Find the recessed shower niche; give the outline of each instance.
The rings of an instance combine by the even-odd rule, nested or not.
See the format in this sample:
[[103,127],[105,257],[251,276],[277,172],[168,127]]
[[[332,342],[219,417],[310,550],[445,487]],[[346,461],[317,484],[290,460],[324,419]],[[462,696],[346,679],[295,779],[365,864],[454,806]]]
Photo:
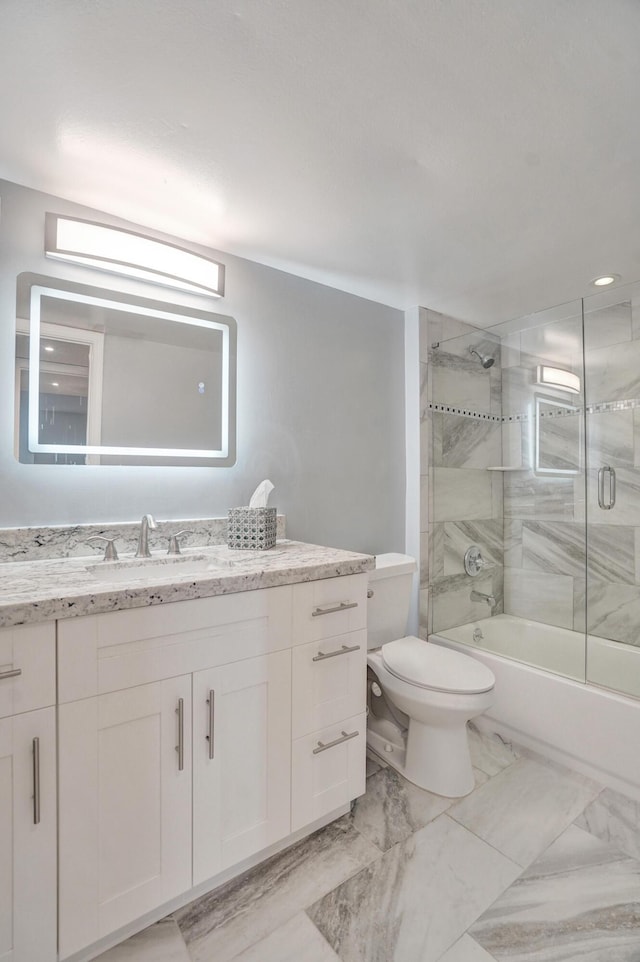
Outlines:
[[74,465],[134,464],[227,466],[235,463],[236,321],[231,317],[29,273],[18,276],[16,332],[15,451],[20,462]]

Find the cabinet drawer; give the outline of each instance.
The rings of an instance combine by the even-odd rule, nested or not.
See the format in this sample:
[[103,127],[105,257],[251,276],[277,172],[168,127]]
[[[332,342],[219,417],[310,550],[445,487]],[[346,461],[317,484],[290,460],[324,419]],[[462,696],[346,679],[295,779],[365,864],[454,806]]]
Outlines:
[[366,628],[367,608],[367,589],[368,579],[366,574],[359,574],[294,585],[293,604],[293,644],[298,645],[331,637]]
[[297,646],[292,652],[293,701],[292,706],[292,735],[296,738],[359,714],[366,709],[366,630],[360,630],[328,639]]
[[292,831],[299,829],[364,793],[365,786],[366,715],[363,713],[295,740],[292,747]]
[[55,705],[55,624],[51,622],[0,629],[0,718],[36,709]]

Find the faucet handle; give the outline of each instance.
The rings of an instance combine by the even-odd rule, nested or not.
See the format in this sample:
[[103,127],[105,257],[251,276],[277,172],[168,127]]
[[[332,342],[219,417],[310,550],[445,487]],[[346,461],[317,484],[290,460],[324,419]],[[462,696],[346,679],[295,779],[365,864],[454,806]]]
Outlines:
[[179,555],[181,552],[178,540],[180,536],[193,533],[192,529],[182,529],[169,537],[169,545],[167,555]]
[[115,544],[116,538],[108,538],[104,536],[100,536],[96,535],[84,540],[86,544],[95,541],[102,541],[106,542],[103,561],[118,561],[118,556]]

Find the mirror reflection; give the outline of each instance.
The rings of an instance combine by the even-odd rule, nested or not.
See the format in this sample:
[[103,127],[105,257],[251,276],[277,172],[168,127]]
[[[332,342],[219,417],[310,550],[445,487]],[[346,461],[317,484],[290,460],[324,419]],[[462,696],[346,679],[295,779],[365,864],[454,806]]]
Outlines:
[[233,318],[28,274],[19,276],[16,345],[16,454],[21,462],[67,464],[232,464],[235,459],[235,352],[236,326]]

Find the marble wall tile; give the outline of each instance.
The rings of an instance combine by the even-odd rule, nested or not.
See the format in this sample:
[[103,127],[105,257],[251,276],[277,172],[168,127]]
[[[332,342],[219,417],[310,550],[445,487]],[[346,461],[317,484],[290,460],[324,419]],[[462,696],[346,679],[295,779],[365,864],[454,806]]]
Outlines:
[[411,960],[434,962],[464,933],[467,928],[520,873],[519,867],[443,814],[405,841],[394,846],[381,858],[308,909],[309,916],[344,962],[407,962]]
[[505,518],[504,523],[504,563],[505,567],[512,567],[521,568],[523,565],[523,549],[522,545],[523,529],[524,522],[517,519]]
[[521,334],[521,351],[525,353],[559,366],[565,366],[572,356],[582,353],[582,320],[581,315],[524,330]]
[[[522,525],[522,568],[543,572],[562,574],[584,579],[586,563],[586,533],[584,524],[576,522],[548,522],[524,521]],[[609,552],[605,554],[608,542],[604,539],[600,539],[600,553],[598,557],[604,565]]]
[[506,613],[527,619],[566,628],[573,628],[574,581],[572,577],[523,569],[507,568],[504,573],[504,608]]
[[501,426],[499,422],[478,420],[461,416],[434,412],[434,438],[438,430],[440,444],[434,446],[434,465],[449,468],[484,468],[501,463]]
[[575,824],[630,856],[640,860],[640,802],[629,798],[606,787],[601,794],[592,802],[576,820]]
[[490,472],[491,482],[492,508],[492,518],[502,520],[504,517],[504,476],[502,472]]
[[490,414],[491,382],[488,373],[477,360],[471,357],[457,357],[447,352],[442,348],[432,353],[432,364],[430,370],[432,389],[431,400],[437,403]]
[[443,548],[444,554],[443,575],[464,574],[464,554],[471,545],[477,545],[481,548],[484,559],[489,563],[501,566],[503,562],[503,523],[500,519],[485,521],[446,522],[441,526],[444,530]]
[[640,467],[640,409],[634,409],[632,413],[633,415],[633,455],[632,462],[635,467]]
[[429,580],[430,558],[430,533],[423,531],[420,534],[420,587],[428,587]]
[[431,511],[431,504],[430,499],[432,491],[432,485],[429,480],[433,477],[433,469],[431,469],[428,474],[422,474],[420,478],[420,522],[421,532],[428,532],[429,520],[432,516]]
[[263,939],[238,955],[234,956],[230,962],[339,962],[338,957],[304,912],[300,912],[290,920]]
[[593,635],[640,647],[640,586],[605,582],[590,577],[587,586],[587,630]]
[[587,525],[587,576],[589,580],[593,579],[632,584],[636,583],[635,564],[635,542],[637,529],[620,525],[614,526],[603,524]]
[[634,421],[639,413],[636,409],[610,412],[590,413],[587,417],[587,440],[590,465],[597,469],[600,465],[609,464],[615,468],[632,466],[634,462]]
[[431,584],[445,575],[445,533],[446,523],[440,522],[429,525],[430,549],[430,570]]
[[451,817],[521,866],[526,867],[568,826],[601,791],[601,786],[589,779],[561,767],[532,758],[521,757],[471,795],[453,805],[449,810]]
[[516,366],[520,366],[520,359],[521,337],[520,332],[515,332],[510,334],[505,334],[501,339],[501,367],[503,371],[508,368]]
[[431,380],[429,372],[429,367],[427,363],[420,363],[420,405],[421,417],[428,409],[428,403],[432,400],[431,393]]
[[620,343],[630,341],[632,337],[632,315],[631,302],[627,301],[594,311],[588,311],[588,301],[585,306],[584,325],[584,347],[587,352]]
[[586,391],[587,403],[595,403],[620,399],[640,397],[640,341],[630,341],[591,351],[586,356]]
[[172,917],[168,917],[131,937],[118,945],[97,957],[95,962],[190,962],[190,957],[183,938],[175,921]]
[[506,518],[574,521],[574,482],[573,478],[538,477],[528,470],[523,472],[505,473],[504,480],[504,513]]
[[[540,417],[538,427],[537,440],[534,444],[534,469],[570,473],[577,473],[582,470],[584,464],[583,449],[583,418],[579,415],[562,417]],[[545,411],[551,409],[546,406]]]
[[430,590],[426,588],[420,589],[419,596],[419,618],[420,636],[425,638],[432,633],[433,617],[433,606],[430,600]]
[[558,962],[582,959],[614,959],[618,962],[635,962],[639,957],[640,933],[640,903],[638,899],[640,864],[575,826],[570,826],[549,848],[496,902],[470,929],[469,934],[497,959],[512,962]]
[[488,519],[492,518],[492,488],[491,473],[482,470],[434,468],[434,511],[432,517],[433,521]]
[[189,904],[175,914],[193,962],[209,962],[212,958],[231,959],[291,919],[300,911],[380,856],[379,850],[354,829],[350,816],[345,816],[261,864],[245,875],[231,881]]
[[[492,572],[472,578],[466,575],[454,575],[431,585],[431,604],[432,630],[435,632],[489,617],[500,612],[503,606],[502,595],[502,579],[501,572]],[[486,594],[493,594],[496,599],[496,605],[492,612],[488,605],[483,602],[471,601],[471,593],[473,589]]]
[[433,422],[429,412],[427,412],[429,416],[423,417],[420,424],[420,471],[422,475],[427,475],[431,465],[436,463],[433,454],[432,434]]
[[534,387],[533,382],[535,374],[532,368],[523,363],[522,358],[520,365],[507,368],[502,371],[502,415],[507,417],[526,412],[532,401]]
[[631,299],[632,327],[632,338],[636,339],[640,338],[640,300],[637,294],[632,294]]
[[510,467],[528,466],[523,455],[523,426],[521,422],[504,422],[502,425],[502,458],[500,462],[495,462]]

